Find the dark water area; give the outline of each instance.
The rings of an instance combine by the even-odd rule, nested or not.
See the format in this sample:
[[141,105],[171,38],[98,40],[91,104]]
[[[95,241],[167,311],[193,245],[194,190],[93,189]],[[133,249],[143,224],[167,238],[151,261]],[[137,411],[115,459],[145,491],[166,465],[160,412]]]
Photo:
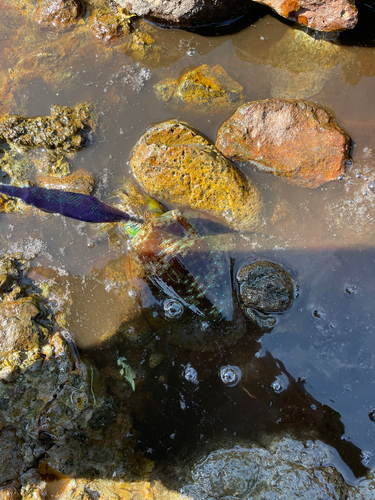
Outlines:
[[[120,50],[120,44],[98,41],[88,29],[88,15],[74,30],[63,33],[39,31],[24,11],[17,22],[12,3],[0,2],[1,98],[7,113],[29,116],[49,115],[51,105],[73,106],[83,101],[93,105],[99,124],[85,148],[69,158],[72,173],[83,167],[97,178],[96,196],[105,201],[114,202],[113,191],[132,176],[128,161],[132,148],[150,124],[174,117],[189,122],[215,143],[216,131],[229,114],[203,115],[175,111],[157,99],[152,86],[168,76],[175,77],[187,66],[220,65],[244,88],[244,102],[270,98],[299,98],[311,100],[333,110],[338,122],[352,137],[352,156],[343,179],[329,183],[315,190],[291,186],[246,164],[238,165],[258,185],[267,207],[266,221],[257,234],[235,232],[202,214],[187,212],[202,233],[226,248],[232,280],[241,266],[257,260],[269,260],[283,265],[296,279],[300,291],[291,308],[277,319],[275,327],[267,333],[251,326],[235,346],[192,350],[177,344],[172,321],[168,334],[156,332],[155,352],[164,360],[136,388],[130,399],[141,451],[163,465],[184,453],[193,453],[212,436],[256,440],[262,432],[275,433],[288,428],[304,437],[311,431],[337,451],[335,466],[351,484],[375,464],[375,391],[375,188],[368,187],[375,179],[375,9],[359,3],[359,24],[354,30],[333,36],[321,36],[284,21],[260,7],[252,16],[230,25],[192,32],[151,26],[163,49],[158,60],[135,61]],[[99,339],[119,322],[127,307],[110,282],[102,278],[103,270],[113,262],[129,264],[128,241],[91,225],[54,215],[25,212],[0,216],[0,247],[3,253],[21,251],[32,260],[31,277],[41,281],[48,279],[63,283],[72,300],[68,325],[83,352],[96,362],[99,369],[117,368],[116,359],[124,353],[104,347]],[[142,283],[142,308],[150,321],[158,315],[159,299]],[[240,366],[244,378],[235,387],[226,386],[219,377],[220,368],[227,365]],[[184,377],[187,365],[195,369],[198,379],[194,383]],[[135,353],[133,359],[145,361],[149,353]],[[269,223],[276,212],[281,214],[278,223]]]

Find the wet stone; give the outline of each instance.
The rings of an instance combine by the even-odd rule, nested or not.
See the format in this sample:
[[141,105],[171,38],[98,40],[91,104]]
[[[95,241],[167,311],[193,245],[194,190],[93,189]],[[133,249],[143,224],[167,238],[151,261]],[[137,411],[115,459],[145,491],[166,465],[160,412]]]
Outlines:
[[272,262],[264,261],[258,261],[242,267],[237,273],[236,277],[239,284],[239,292],[241,304],[246,315],[261,326],[273,326],[275,320],[272,315],[266,316],[274,313],[281,314],[290,308],[295,297],[297,286],[293,277],[280,265]]
[[162,101],[167,103],[173,108],[202,114],[211,113],[225,113],[230,111],[242,104],[243,100],[242,94],[243,90],[242,86],[235,82],[219,64],[211,68],[206,64],[193,69],[184,70],[177,79],[169,78],[160,82],[154,86],[154,90],[158,98]]
[[110,41],[120,39],[130,34],[130,16],[119,12],[104,11],[98,10],[95,14],[91,24],[91,30],[97,38],[107,41]]
[[151,195],[169,202],[187,205],[193,209],[202,210],[222,219],[232,227],[241,230],[253,230],[259,226],[261,219],[262,203],[259,191],[250,179],[246,178],[241,171],[220,154],[212,143],[196,129],[187,123],[176,120],[170,120],[151,127],[143,134],[133,149],[130,162],[133,173],[147,192]]
[[162,49],[154,38],[148,32],[135,32],[130,35],[125,43],[121,47],[122,52],[126,55],[131,57],[133,61],[147,63],[153,67],[158,66],[161,58]]
[[307,101],[295,100],[268,99],[263,101],[254,101],[245,104],[221,125],[218,132],[216,146],[223,154],[229,158],[254,164],[260,169],[285,179],[288,183],[303,187],[316,188],[329,181],[336,179],[344,172],[350,149],[350,139],[344,130],[339,127],[332,113],[318,105]]
[[27,118],[17,115],[6,115],[0,119],[0,138],[6,141],[12,146],[26,150],[33,148],[43,148],[52,150],[59,149],[65,152],[70,152],[79,150],[85,145],[87,134],[94,126],[94,122],[91,116],[91,107],[86,104],[80,104],[72,108],[56,105],[51,106],[51,116],[40,116],[32,118]]
[[183,497],[196,498],[204,500],[221,497],[221,493],[225,490],[226,498],[235,498],[240,500],[278,498],[288,500],[303,498],[307,500],[314,500],[318,498],[334,499],[339,498],[347,498],[349,488],[340,474],[333,468],[322,464],[329,462],[328,458],[332,455],[329,448],[321,442],[309,442],[305,445],[293,439],[283,437],[274,439],[266,450],[254,444],[249,446],[239,445],[214,450],[192,468],[190,484],[183,487],[180,491]]
[[96,181],[93,175],[82,169],[80,169],[70,175],[62,177],[56,177],[48,175],[38,175],[36,179],[38,186],[51,189],[57,189],[71,192],[75,192],[90,195],[95,188]]
[[83,8],[80,0],[40,0],[37,6],[34,19],[41,27],[46,28],[66,29],[74,25],[81,16],[83,12]]

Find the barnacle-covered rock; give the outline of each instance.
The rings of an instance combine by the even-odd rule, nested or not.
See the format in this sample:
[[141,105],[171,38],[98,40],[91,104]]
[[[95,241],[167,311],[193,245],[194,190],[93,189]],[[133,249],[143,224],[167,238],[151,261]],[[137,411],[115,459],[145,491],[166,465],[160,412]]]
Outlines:
[[201,114],[210,113],[228,113],[243,103],[243,88],[229,76],[222,66],[218,65],[211,68],[206,64],[193,69],[185,69],[177,79],[172,78],[168,78],[154,85],[154,91],[159,99],[167,103],[174,109],[180,109]]
[[47,117],[40,116],[32,118],[27,118],[17,115],[6,115],[0,119],[0,138],[17,147],[26,150],[33,148],[60,149],[66,152],[76,151],[80,149],[85,145],[87,132],[94,127],[94,122],[91,117],[91,107],[86,104],[80,104],[72,108],[56,105],[51,106],[51,116]]
[[151,195],[169,202],[190,206],[190,208],[202,210],[222,219],[234,228],[241,230],[255,230],[261,222],[262,203],[260,193],[251,180],[246,177],[238,168],[224,157],[209,140],[188,123],[176,120],[170,120],[150,127],[141,137],[133,149],[130,162],[133,172],[146,191]]
[[272,262],[264,261],[258,261],[243,267],[238,271],[236,276],[239,287],[239,294],[242,307],[245,313],[249,318],[260,326],[265,327],[271,327],[275,324],[276,318],[272,315],[282,313],[289,309],[296,295],[297,286],[294,278],[280,265]]

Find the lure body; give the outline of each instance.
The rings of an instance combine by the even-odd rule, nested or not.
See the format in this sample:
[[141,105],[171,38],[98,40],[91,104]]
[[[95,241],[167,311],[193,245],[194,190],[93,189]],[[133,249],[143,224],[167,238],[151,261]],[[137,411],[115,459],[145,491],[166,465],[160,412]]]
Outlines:
[[44,211],[56,213],[78,220],[93,223],[113,222],[139,220],[129,214],[118,209],[94,197],[85,194],[33,186],[29,187],[21,187],[5,184],[0,184],[0,192],[8,196],[20,198],[26,203]]
[[156,217],[149,218],[145,224],[141,225],[139,230],[132,238],[131,246],[149,281],[171,299],[176,299],[202,319],[210,320],[215,322],[223,320],[231,321],[233,317],[233,306],[231,268],[228,255],[213,247],[211,239],[200,236],[188,220],[183,216],[179,210],[173,210]]

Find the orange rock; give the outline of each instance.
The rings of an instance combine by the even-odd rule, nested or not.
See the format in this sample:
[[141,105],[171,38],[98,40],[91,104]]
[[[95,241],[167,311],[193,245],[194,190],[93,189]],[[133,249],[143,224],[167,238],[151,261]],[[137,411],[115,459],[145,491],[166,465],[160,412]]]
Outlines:
[[313,0],[255,0],[258,2],[267,5],[280,15],[286,18],[318,31],[331,32],[341,31],[354,28],[357,22],[358,13],[354,3],[350,0],[341,0],[323,1],[317,2]]
[[188,123],[176,120],[170,120],[156,125],[148,129],[139,140],[133,149],[130,164],[134,174],[149,194],[172,203],[177,203],[208,212],[216,217],[220,217],[234,228],[244,230],[253,230],[260,225],[262,203],[260,193],[254,184],[233,164],[223,157],[209,140]]
[[263,170],[284,178],[290,183],[304,187],[317,187],[328,181],[335,179],[344,172],[350,149],[350,139],[344,130],[339,127],[333,115],[322,107],[311,102],[296,100],[267,99],[263,101],[255,101],[247,103],[237,110],[234,115],[223,123],[218,132],[216,146],[224,155],[232,159],[253,163]]

